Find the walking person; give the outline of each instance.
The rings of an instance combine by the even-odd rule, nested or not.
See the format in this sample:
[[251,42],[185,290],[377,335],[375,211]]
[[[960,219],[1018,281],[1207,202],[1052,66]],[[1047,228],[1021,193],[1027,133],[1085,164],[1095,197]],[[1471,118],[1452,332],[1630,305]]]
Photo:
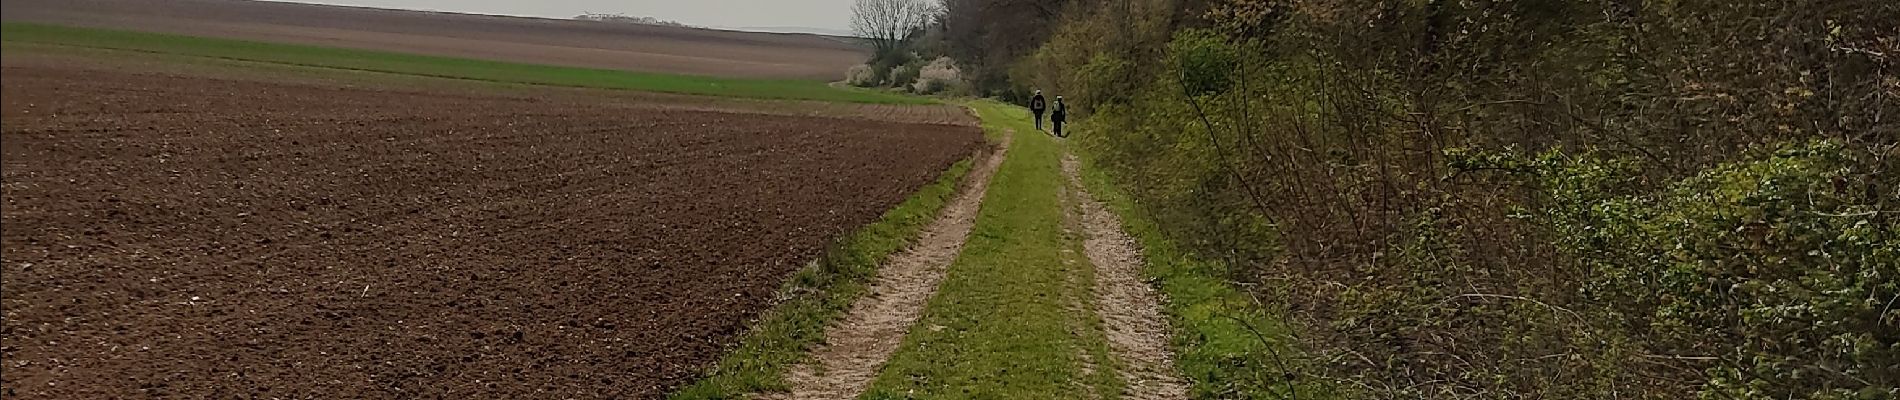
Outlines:
[[1066,138],[1066,134],[1063,133],[1063,126],[1066,119],[1066,106],[1061,95],[1056,97],[1051,116],[1051,120],[1053,124],[1054,136]]
[[1036,130],[1043,131],[1043,116],[1047,107],[1046,101],[1040,89],[1038,89],[1030,101],[1029,108],[1034,116]]

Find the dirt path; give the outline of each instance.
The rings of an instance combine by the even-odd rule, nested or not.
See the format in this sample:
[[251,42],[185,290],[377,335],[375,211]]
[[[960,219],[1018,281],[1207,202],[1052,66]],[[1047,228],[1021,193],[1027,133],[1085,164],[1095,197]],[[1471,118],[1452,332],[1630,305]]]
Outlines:
[[[1083,256],[1076,254],[1073,244],[1085,238],[1088,231],[1079,208],[1082,202],[1078,195],[1079,191],[1072,185],[1064,185],[1059,194],[1060,202],[1063,206],[1063,240],[1066,246],[1060,250],[1066,274],[1065,286],[1059,291],[1066,300],[1065,310],[1073,315],[1086,316],[1095,313],[1097,300],[1094,285],[1097,280],[1093,268],[1083,262]],[[1079,343],[1099,343],[1103,333],[1101,325],[1085,317],[1069,319],[1069,330]],[[1076,359],[1080,377],[1095,377],[1098,373],[1097,355],[1107,355],[1100,352],[1100,347],[1083,346],[1076,349]],[[1080,385],[1083,399],[1104,399],[1095,384]]]
[[1147,400],[1164,399],[1182,399],[1186,397],[1186,383],[1177,374],[1173,364],[1173,352],[1168,342],[1169,332],[1168,324],[1161,312],[1158,296],[1141,275],[1142,256],[1135,242],[1122,231],[1120,218],[1086,191],[1080,181],[1078,161],[1071,155],[1065,155],[1062,166],[1074,199],[1080,203],[1081,225],[1085,235],[1084,251],[1095,268],[1095,307],[1103,322],[1113,356],[1125,364],[1120,372],[1128,386],[1123,398]]
[[912,247],[888,260],[882,268],[868,295],[857,301],[842,320],[828,331],[826,343],[812,352],[817,365],[805,364],[794,367],[785,377],[792,392],[764,395],[769,399],[852,399],[862,393],[883,365],[898,348],[908,330],[921,315],[924,307],[944,277],[945,272],[960,252],[973,226],[990,179],[999,167],[1007,152],[1012,134],[1007,135],[997,150],[986,157],[972,170],[959,193],[934,221],[926,227]]

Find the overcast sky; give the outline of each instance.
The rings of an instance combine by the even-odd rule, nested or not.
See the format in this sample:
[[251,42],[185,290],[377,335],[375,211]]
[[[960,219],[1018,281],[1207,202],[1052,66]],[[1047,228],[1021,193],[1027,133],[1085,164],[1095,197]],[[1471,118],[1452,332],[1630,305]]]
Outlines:
[[799,27],[843,30],[848,28],[850,0],[527,0],[286,0],[296,2],[373,7],[558,18],[569,18],[586,12],[626,14],[632,16],[647,16],[699,26],[729,28],[752,27]]

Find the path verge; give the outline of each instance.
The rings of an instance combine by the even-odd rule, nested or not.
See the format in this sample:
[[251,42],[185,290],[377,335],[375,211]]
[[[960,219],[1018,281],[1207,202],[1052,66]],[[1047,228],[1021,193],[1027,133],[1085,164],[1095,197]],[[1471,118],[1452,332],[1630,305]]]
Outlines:
[[998,150],[986,157],[970,174],[963,189],[943,210],[937,219],[924,229],[917,242],[907,250],[889,259],[880,270],[868,296],[860,298],[837,325],[827,330],[825,344],[812,352],[812,361],[792,368],[785,379],[790,392],[769,394],[763,398],[804,399],[850,399],[859,395],[899,345],[905,334],[921,314],[925,303],[936,290],[950,264],[956,259],[970,233],[987,190],[989,181],[1005,157],[1013,134],[1003,138]]
[[1330,383],[1296,376],[1301,352],[1293,343],[1292,331],[1268,305],[1225,279],[1231,270],[1222,264],[1198,258],[1168,237],[1152,215],[1144,212],[1116,181],[1099,168],[1091,168],[1089,154],[1082,151],[1079,174],[1086,188],[1113,213],[1122,217],[1122,228],[1141,250],[1145,263],[1144,274],[1167,301],[1161,304],[1175,331],[1172,343],[1176,367],[1187,382],[1188,398],[1237,398],[1318,399],[1339,398]]
[[947,171],[934,183],[919,190],[903,203],[885,214],[883,218],[844,239],[833,249],[810,266],[791,277],[778,293],[780,303],[754,323],[737,345],[708,371],[705,377],[671,395],[670,399],[729,399],[766,391],[783,390],[787,387],[783,377],[791,366],[806,359],[806,349],[824,339],[825,329],[867,292],[868,284],[878,272],[878,264],[889,256],[903,249],[929,225],[940,219],[938,214],[953,203],[960,187],[981,187],[975,172],[977,160],[1000,159],[1000,150],[960,162]]

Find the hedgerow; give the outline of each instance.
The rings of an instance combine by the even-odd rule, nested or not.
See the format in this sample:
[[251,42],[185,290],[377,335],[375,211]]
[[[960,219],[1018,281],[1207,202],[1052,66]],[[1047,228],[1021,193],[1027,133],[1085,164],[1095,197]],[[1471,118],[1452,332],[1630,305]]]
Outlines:
[[1893,398],[1900,395],[1900,310],[1896,310],[1900,216],[1900,123],[1891,117],[1900,105],[1900,40],[1893,39],[1900,3],[1867,1],[1728,2],[1519,1],[1513,2],[1389,1],[1131,0],[1073,5],[1042,46],[1011,70],[1019,85],[1067,95],[1080,120],[1075,140],[1184,257],[1219,267],[1200,270],[1254,295],[1289,325],[1301,354],[1283,379],[1329,383],[1346,397],[1517,398]]

